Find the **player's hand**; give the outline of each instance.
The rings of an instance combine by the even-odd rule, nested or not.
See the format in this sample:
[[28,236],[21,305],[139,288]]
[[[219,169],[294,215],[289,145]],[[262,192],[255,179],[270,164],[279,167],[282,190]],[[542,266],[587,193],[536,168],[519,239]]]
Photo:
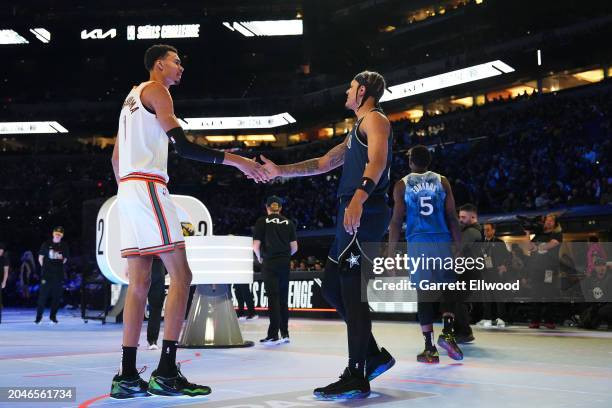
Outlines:
[[6,283],[7,282],[3,281],[1,286],[3,290],[6,286]]
[[266,182],[268,179],[263,169],[262,165],[253,160],[241,157],[236,165],[236,169],[237,168],[247,176],[247,178],[252,179],[257,183],[262,182]]
[[275,163],[264,156],[260,154],[260,158],[264,164],[262,166],[267,176],[267,180],[270,180],[275,178],[281,176],[281,170],[279,166],[275,164]]
[[344,214],[344,227],[347,233],[351,235],[356,234],[358,229],[360,225],[360,220],[363,210],[363,206],[358,200],[352,199],[348,206],[346,208]]

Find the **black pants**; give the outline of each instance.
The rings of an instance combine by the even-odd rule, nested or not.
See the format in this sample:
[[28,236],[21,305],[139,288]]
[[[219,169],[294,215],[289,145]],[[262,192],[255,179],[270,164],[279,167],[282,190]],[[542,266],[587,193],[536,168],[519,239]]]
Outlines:
[[47,301],[50,296],[51,299],[50,319],[55,319],[58,311],[63,290],[63,273],[48,273],[43,272],[41,282],[38,300],[36,319],[39,320],[42,318]]
[[151,280],[151,285],[148,294],[149,314],[149,318],[147,326],[147,340],[150,345],[158,341],[161,322],[161,317],[165,295],[165,269],[161,261],[155,260],[152,265]]
[[421,291],[417,291],[417,306],[418,304],[417,314],[420,325],[426,325],[433,324],[435,317],[435,309],[438,304],[439,306],[439,313],[443,314],[446,313],[450,313],[455,314],[459,303],[456,300],[456,295],[451,292],[440,291],[436,293],[439,301],[433,301],[430,293],[424,293]]
[[248,284],[234,284],[234,290],[236,298],[238,305],[238,317],[244,315],[245,304],[246,304],[247,312],[249,316],[253,316],[255,313],[254,300]]
[[279,329],[281,336],[288,336],[288,295],[290,260],[287,256],[282,258],[264,259],[263,266],[263,272],[266,292],[268,299],[268,303],[270,322],[267,337],[278,337]]

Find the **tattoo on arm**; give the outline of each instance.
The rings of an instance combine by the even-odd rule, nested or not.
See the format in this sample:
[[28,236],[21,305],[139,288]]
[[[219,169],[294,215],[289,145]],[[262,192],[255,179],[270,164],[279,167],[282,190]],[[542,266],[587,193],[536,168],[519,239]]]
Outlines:
[[282,170],[282,175],[289,177],[304,176],[320,174],[318,161],[320,159],[316,158],[293,164],[280,166]]
[[329,170],[336,168],[343,164],[344,160],[344,155],[347,147],[345,143],[341,143],[333,148],[328,152],[329,164]]
[[289,165],[281,165],[282,175],[286,177],[295,177],[316,175],[327,172],[338,167],[344,163],[344,154],[346,150],[346,143],[343,142],[333,148],[322,157],[312,159]]

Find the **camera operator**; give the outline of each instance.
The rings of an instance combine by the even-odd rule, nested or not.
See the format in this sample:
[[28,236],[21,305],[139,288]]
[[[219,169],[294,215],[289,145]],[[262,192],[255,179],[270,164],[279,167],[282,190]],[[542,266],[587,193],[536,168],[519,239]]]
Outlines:
[[549,329],[555,329],[553,314],[554,304],[546,301],[559,295],[558,280],[560,246],[563,239],[561,227],[555,214],[549,214],[544,217],[543,222],[535,225],[524,225],[527,234],[536,233],[529,246],[530,256],[528,267],[529,280],[533,289],[533,298],[537,302],[533,304],[531,320],[529,327],[535,329],[540,327],[540,323],[544,321],[545,327]]

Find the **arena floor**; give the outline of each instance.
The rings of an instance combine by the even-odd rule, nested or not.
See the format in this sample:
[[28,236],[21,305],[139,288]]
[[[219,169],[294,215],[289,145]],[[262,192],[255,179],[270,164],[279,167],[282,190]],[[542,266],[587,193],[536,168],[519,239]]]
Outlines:
[[[572,329],[532,330],[522,327],[511,327],[507,329],[475,330],[476,343],[464,347],[466,358],[460,363],[443,356],[439,365],[423,365],[415,362],[415,356],[422,348],[422,338],[415,323],[375,322],[374,329],[376,337],[399,361],[392,370],[372,382],[372,396],[364,401],[319,402],[312,399],[312,389],[332,382],[345,366],[345,327],[340,321],[294,319],[290,321],[291,344],[260,346],[244,349],[200,350],[179,350],[177,359],[182,362],[183,371],[191,381],[212,386],[213,393],[205,399],[151,397],[139,400],[117,401],[108,398],[111,379],[117,369],[120,359],[121,325],[90,321],[87,325],[74,313],[64,312],[59,315],[60,325],[54,326],[45,319],[39,327],[33,324],[34,311],[10,309],[4,311],[0,332],[0,386],[76,386],[76,403],[0,403],[2,407],[39,407],[48,406],[111,407],[206,407],[263,408],[324,406],[437,407],[591,407],[612,407],[612,331],[590,332]],[[241,323],[244,337],[256,341],[264,335],[268,319]],[[145,380],[156,366],[160,351],[139,350],[138,367],[146,365]],[[143,336],[140,344],[147,344]]]

